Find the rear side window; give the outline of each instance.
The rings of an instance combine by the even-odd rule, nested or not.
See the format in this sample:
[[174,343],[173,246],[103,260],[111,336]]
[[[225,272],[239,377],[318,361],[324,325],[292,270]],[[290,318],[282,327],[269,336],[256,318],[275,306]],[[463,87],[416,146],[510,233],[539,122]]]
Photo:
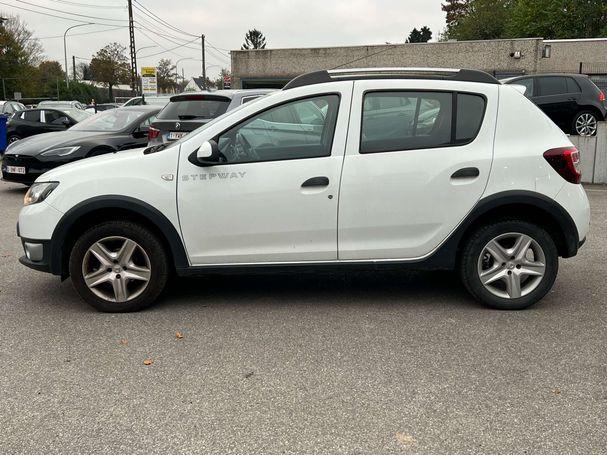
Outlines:
[[535,87],[534,80],[533,78],[526,78],[524,79],[517,80],[513,82],[512,83],[512,84],[519,85],[521,85],[525,87],[525,93],[524,93],[526,97],[530,97],[534,96],[534,91]]
[[372,153],[441,147],[466,144],[478,135],[485,109],[485,100],[482,96],[447,92],[372,92],[365,95],[363,109],[362,132],[360,153]]
[[564,77],[555,77],[539,77],[540,91],[540,96],[547,96],[568,93],[567,80],[568,78]]
[[217,117],[226,112],[231,100],[228,98],[215,97],[211,98],[202,96],[191,95],[168,103],[158,116],[158,120],[168,119],[173,120],[178,119],[182,120],[203,119],[212,119]]
[[458,94],[457,99],[456,132],[455,143],[458,144],[468,143],[474,139],[480,129],[485,109],[485,99],[479,95],[462,94]]
[[570,93],[579,93],[582,91],[580,87],[576,81],[573,78],[570,77],[566,78],[567,88],[567,92]]

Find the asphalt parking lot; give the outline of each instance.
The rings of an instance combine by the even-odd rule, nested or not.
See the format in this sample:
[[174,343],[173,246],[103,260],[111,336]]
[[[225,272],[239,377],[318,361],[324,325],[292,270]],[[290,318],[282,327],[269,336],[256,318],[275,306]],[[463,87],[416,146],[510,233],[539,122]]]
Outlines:
[[33,453],[109,453],[147,454],[187,453],[237,454],[267,453],[369,454],[398,453],[606,453],[607,435],[607,187],[588,187],[593,214],[590,239],[576,258],[561,261],[561,271],[552,292],[537,305],[523,312],[500,312],[486,309],[472,301],[452,273],[311,274],[268,276],[216,276],[176,281],[157,305],[141,313],[117,315],[96,313],[79,298],[69,282],[24,268],[16,259],[23,253],[14,228],[26,187],[0,182],[0,452],[8,454]]

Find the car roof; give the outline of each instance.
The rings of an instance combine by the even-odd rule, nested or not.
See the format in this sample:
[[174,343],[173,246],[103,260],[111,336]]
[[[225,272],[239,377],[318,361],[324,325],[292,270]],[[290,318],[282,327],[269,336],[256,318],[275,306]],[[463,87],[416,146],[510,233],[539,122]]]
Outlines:
[[283,90],[288,90],[293,88],[317,84],[340,81],[345,81],[379,79],[411,79],[444,80],[471,82],[493,84],[501,84],[498,80],[488,73],[479,70],[463,69],[441,68],[419,68],[397,67],[390,67],[386,68],[360,68],[346,69],[324,70],[306,73],[296,77],[284,86]]
[[506,78],[501,80],[502,82],[506,82],[519,79],[533,77],[554,77],[558,76],[563,77],[563,76],[577,78],[588,78],[588,76],[584,74],[574,73],[539,73],[535,74],[529,74],[517,76]]
[[192,95],[212,95],[225,97],[231,99],[237,95],[262,95],[277,91],[276,89],[225,89],[215,90],[211,90],[191,91],[186,92],[182,92],[178,94],[171,95],[171,99],[174,97]]

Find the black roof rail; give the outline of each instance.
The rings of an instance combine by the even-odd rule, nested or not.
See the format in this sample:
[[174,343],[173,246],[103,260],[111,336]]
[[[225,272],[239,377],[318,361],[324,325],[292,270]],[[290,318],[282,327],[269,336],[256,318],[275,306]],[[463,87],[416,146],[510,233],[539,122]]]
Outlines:
[[361,68],[357,69],[323,70],[306,73],[296,77],[284,86],[283,90],[310,85],[342,80],[396,79],[423,79],[446,80],[495,84],[501,84],[498,80],[484,71],[465,69],[427,68]]

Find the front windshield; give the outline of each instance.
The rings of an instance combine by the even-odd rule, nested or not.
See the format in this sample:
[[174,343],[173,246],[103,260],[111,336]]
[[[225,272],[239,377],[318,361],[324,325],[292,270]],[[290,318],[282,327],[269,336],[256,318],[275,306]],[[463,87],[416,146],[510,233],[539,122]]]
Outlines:
[[107,132],[117,132],[122,130],[150,111],[130,109],[112,109],[96,114],[80,122],[71,128],[71,130]]

